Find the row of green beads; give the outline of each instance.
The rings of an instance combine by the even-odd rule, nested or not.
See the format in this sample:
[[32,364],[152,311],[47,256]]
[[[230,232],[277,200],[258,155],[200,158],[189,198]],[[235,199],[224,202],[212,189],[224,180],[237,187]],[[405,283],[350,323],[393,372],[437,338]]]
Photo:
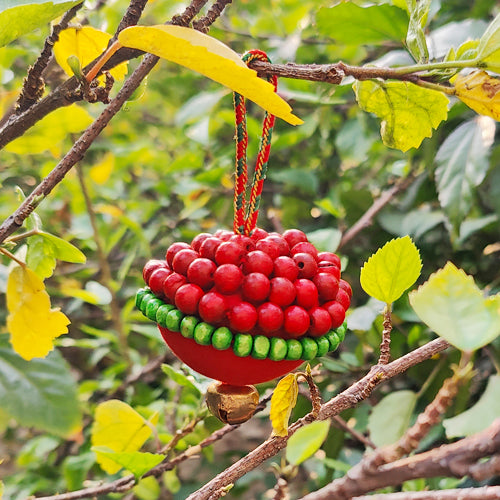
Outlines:
[[136,305],[146,317],[173,332],[179,332],[186,338],[190,338],[201,345],[210,345],[219,350],[224,350],[232,347],[234,353],[240,357],[252,356],[257,359],[264,359],[268,358],[275,361],[288,360],[310,360],[316,357],[324,356],[328,351],[334,351],[344,339],[346,330],[346,324],[318,338],[304,337],[300,339],[284,339],[277,337],[269,337],[262,335],[254,335],[239,333],[234,335],[227,327],[216,327],[202,321],[196,316],[185,315],[173,305],[164,303],[161,299],[158,299],[148,288],[138,290],[136,297]]

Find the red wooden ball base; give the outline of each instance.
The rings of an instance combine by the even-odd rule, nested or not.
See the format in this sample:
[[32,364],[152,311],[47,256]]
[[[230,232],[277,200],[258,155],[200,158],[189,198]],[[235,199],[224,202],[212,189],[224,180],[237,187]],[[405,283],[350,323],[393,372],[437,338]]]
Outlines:
[[302,364],[304,360],[288,360],[276,361],[269,359],[256,359],[251,356],[240,357],[235,354],[232,349],[218,350],[211,345],[198,345],[194,340],[183,337],[180,333],[171,331],[163,327],[158,326],[163,339],[178,358],[197,372],[210,378],[232,385],[239,386],[262,383],[269,381],[293,371]]

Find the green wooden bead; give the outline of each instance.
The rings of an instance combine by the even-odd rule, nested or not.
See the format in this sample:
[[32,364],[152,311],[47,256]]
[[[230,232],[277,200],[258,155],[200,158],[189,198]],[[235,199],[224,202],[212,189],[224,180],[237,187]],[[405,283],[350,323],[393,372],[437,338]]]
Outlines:
[[339,339],[340,342],[344,342],[342,341],[344,340],[347,328],[347,324],[345,321],[341,326],[336,329]]
[[287,342],[287,352],[286,359],[291,360],[296,360],[301,359],[302,353],[303,347],[302,349],[302,345],[299,340],[293,339],[288,339]]
[[146,311],[147,305],[150,300],[152,300],[156,299],[155,295],[151,293],[148,293],[144,295],[140,303],[140,309],[142,313],[146,316]]
[[175,308],[173,305],[169,304],[164,304],[164,303],[157,309],[156,316],[156,323],[163,327],[166,327],[166,318],[169,312]]
[[275,361],[279,361],[284,359],[287,353],[287,340],[277,337],[273,337],[270,339],[271,347],[270,345],[269,355],[268,355],[270,359]]
[[166,328],[171,331],[175,332],[179,332],[180,330],[180,324],[183,318],[184,318],[184,314],[179,310],[177,309],[173,309],[167,314],[165,324],[166,322]]
[[336,331],[333,330],[329,332],[324,336],[329,340],[330,346],[330,351],[332,351],[336,350],[340,343],[340,340],[338,335]]
[[226,327],[218,327],[213,333],[211,341],[214,348],[220,350],[224,350],[229,348],[233,339],[233,335],[230,330]]
[[140,305],[145,295],[150,294],[150,290],[145,288],[142,288],[137,291],[135,299],[135,303],[137,308],[140,309]]
[[164,302],[157,298],[148,301],[146,307],[145,313],[147,318],[153,321],[156,321],[156,314],[157,310],[163,303]]
[[240,357],[244,357],[248,356],[252,352],[253,342],[253,337],[248,334],[237,334],[234,339],[233,350],[236,355]]
[[215,327],[209,324],[204,322],[200,322],[195,328],[194,333],[194,339],[198,344],[203,345],[211,345],[211,336],[215,329]]
[[200,321],[200,319],[195,316],[185,316],[182,320],[180,324],[180,332],[183,337],[188,338],[194,338],[194,332],[195,328]]
[[318,338],[317,337],[316,342],[318,347],[318,351],[317,352],[316,357],[321,357],[326,355],[330,349],[330,345],[329,340],[324,336],[322,336]]
[[303,349],[301,358],[305,360],[311,360],[315,358],[317,354],[318,350],[318,346],[315,339],[309,337],[305,337],[300,340],[302,345]]
[[259,359],[264,359],[267,357],[270,347],[270,341],[268,337],[261,335],[256,335],[254,339],[252,351],[252,357]]

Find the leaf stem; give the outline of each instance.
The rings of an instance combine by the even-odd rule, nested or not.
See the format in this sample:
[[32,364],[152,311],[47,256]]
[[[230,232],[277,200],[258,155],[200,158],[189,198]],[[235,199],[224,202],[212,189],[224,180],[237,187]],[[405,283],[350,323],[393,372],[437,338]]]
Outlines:
[[25,268],[27,267],[25,263],[20,260],[13,254],[6,249],[1,247],[0,248],[0,253],[1,253],[8,257],[12,260],[14,261],[22,267]]
[[470,60],[456,61],[444,61],[424,64],[405,66],[393,68],[392,69],[394,75],[400,75],[413,74],[428,71],[443,69],[460,69],[474,67],[478,67],[479,61],[476,59],[468,59]]
[[29,237],[40,234],[40,231],[37,229],[34,229],[27,231],[24,233],[7,238],[4,242],[5,243],[14,243]]

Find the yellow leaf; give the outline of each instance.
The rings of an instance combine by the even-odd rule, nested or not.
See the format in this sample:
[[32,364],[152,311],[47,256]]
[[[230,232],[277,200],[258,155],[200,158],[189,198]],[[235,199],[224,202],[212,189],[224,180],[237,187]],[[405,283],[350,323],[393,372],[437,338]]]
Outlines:
[[[144,443],[150,436],[152,432],[151,426],[156,424],[158,419],[158,413],[153,414],[149,421],[145,420],[142,416],[126,403],[118,400],[110,400],[98,405],[95,412],[94,422],[91,431],[91,442],[93,447],[99,447],[104,446],[115,452],[131,452],[138,451]],[[122,467],[113,460],[96,451],[96,459],[102,469],[109,474],[113,474],[119,471]]]
[[288,433],[288,424],[291,413],[296,404],[298,392],[297,374],[290,373],[280,380],[273,393],[271,400],[270,417],[273,428],[273,435],[280,436],[286,436]]
[[500,122],[500,79],[491,76],[486,72],[481,70],[475,71],[467,75],[458,75],[455,84],[455,90],[456,96],[477,113],[491,117]]
[[115,159],[114,155],[108,151],[104,156],[100,162],[90,168],[89,174],[92,180],[97,184],[102,185],[106,183],[110,176],[114,167]]
[[[72,56],[76,56],[80,62],[82,69],[97,57],[102,54],[107,47],[108,43],[111,38],[109,34],[89,26],[84,26],[77,28],[69,28],[62,31],[59,36],[59,40],[54,44],[54,54],[57,62],[69,76],[73,76],[73,72],[70,67],[67,61],[68,57]],[[127,63],[122,63],[110,70],[110,74],[117,80],[122,80],[125,76],[127,72]]]
[[22,357],[27,360],[37,357],[45,357],[53,348],[53,340],[57,337],[68,332],[67,326],[71,321],[59,310],[50,308],[50,299],[43,282],[33,271],[26,267],[17,266],[12,269],[7,282],[7,306],[9,313],[7,320],[7,328],[11,336],[10,341],[15,351]]
[[91,124],[93,120],[92,116],[83,108],[75,104],[69,106],[57,109],[43,118],[24,134],[8,144],[5,148],[7,151],[19,154],[35,154],[50,150],[56,156],[60,154],[60,148],[59,144],[70,134],[79,132]]
[[270,113],[295,126],[304,122],[291,113],[291,107],[280,97],[276,93],[270,83],[258,77],[256,71],[250,69],[241,59],[238,54],[218,40],[193,29],[170,25],[144,27],[135,26],[127,28],[120,33],[118,39],[122,45],[149,52],[198,72],[229,88],[253,101]]
[[379,300],[387,303],[391,303],[398,299],[406,289],[413,285],[419,276],[422,266],[418,250],[409,236],[394,239],[387,243],[368,259],[361,270],[360,281],[362,287],[367,294]]

